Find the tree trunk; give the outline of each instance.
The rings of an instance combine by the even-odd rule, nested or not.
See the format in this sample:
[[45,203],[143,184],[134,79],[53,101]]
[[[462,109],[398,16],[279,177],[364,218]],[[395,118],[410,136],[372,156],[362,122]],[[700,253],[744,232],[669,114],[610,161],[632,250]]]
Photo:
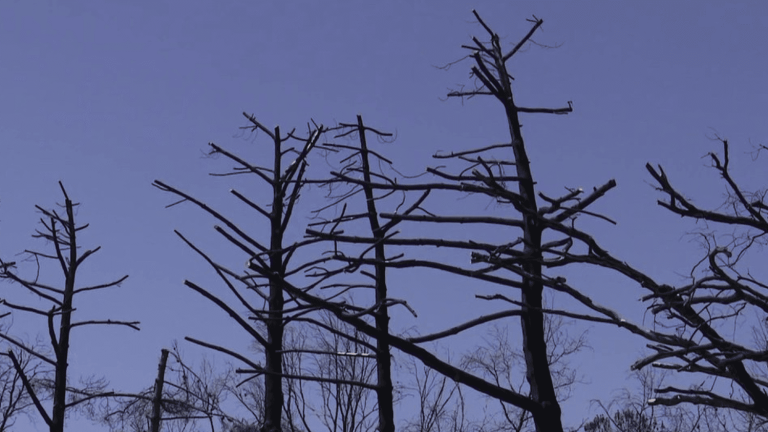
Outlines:
[[[69,343],[71,326],[72,303],[75,285],[75,278],[78,262],[76,235],[72,201],[67,198],[65,204],[67,215],[67,226],[63,227],[69,235],[69,244],[65,246],[69,247],[69,266],[65,269],[66,277],[61,310],[59,340],[55,341],[55,335],[51,334],[56,359],[53,401],[53,405],[50,428],[50,432],[63,432],[65,416]],[[63,246],[57,243],[57,248]]]
[[152,403],[152,412],[150,424],[150,432],[160,432],[162,411],[161,406],[164,382],[164,378],[169,351],[165,349],[162,349],[160,362],[158,368],[158,373],[155,384],[155,392]]
[[[363,186],[367,204],[367,210],[372,236],[378,241],[375,247],[375,300],[378,307],[375,312],[375,328],[383,334],[389,334],[389,319],[388,310],[384,303],[387,297],[385,250],[383,241],[385,233],[381,231],[372,188],[369,186],[371,182],[370,167],[368,156],[368,149],[362,117],[358,114],[357,118],[364,178],[367,185]],[[377,338],[377,392],[379,423],[378,431],[383,432],[394,432],[393,386],[391,376],[391,368],[390,345],[384,338]]]
[[265,421],[263,427],[263,432],[281,431],[282,410],[284,399],[282,384],[283,380],[282,376],[283,371],[282,356],[280,352],[283,348],[283,311],[284,303],[282,282],[284,277],[282,250],[283,231],[282,224],[284,191],[288,186],[281,178],[281,141],[279,128],[275,128],[273,180],[273,190],[272,211],[270,217],[271,229],[269,263],[272,276],[269,283],[268,312],[269,319],[266,321],[268,344],[265,348],[265,411]]
[[505,106],[511,140],[513,144],[518,181],[519,192],[526,210],[523,216],[524,228],[524,255],[526,259],[522,266],[528,277],[524,277],[521,298],[522,305],[521,325],[523,340],[523,349],[526,365],[526,377],[530,387],[530,397],[540,405],[541,409],[532,413],[537,432],[559,432],[563,430],[561,419],[561,410],[557,400],[549,366],[542,308],[543,286],[541,282],[542,272],[542,262],[541,244],[542,230],[538,222],[536,198],[532,173],[521,133],[521,128],[504,61],[497,61],[498,70],[507,100],[503,102]]

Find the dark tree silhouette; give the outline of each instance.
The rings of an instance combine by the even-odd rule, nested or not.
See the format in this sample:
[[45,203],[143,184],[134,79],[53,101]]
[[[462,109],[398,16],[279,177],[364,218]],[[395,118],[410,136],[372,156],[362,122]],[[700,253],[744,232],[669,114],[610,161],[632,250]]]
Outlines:
[[[24,385],[18,370],[12,362],[8,353],[2,353],[0,360],[0,432],[12,430],[18,415],[27,412],[33,405],[32,400],[24,389]],[[33,360],[33,356],[16,348],[14,353],[22,369],[29,380],[35,382],[38,377],[39,364]],[[3,332],[7,333],[7,329],[3,329]]]
[[[648,346],[654,353],[637,361],[632,367],[637,370],[649,366],[693,375],[700,384],[692,387],[668,386],[656,389],[657,396],[650,400],[649,404],[671,406],[687,403],[734,410],[768,421],[768,372],[764,366],[768,356],[763,319],[768,311],[768,285],[750,271],[747,256],[762,246],[767,232],[765,190],[747,191],[738,184],[731,172],[728,141],[722,140],[723,154],[711,152],[708,156],[713,168],[724,181],[727,192],[726,204],[714,210],[700,207],[674,187],[666,172],[659,166],[645,165],[654,180],[656,189],[666,197],[657,204],[677,215],[705,223],[707,228],[697,233],[706,249],[706,254],[689,273],[689,282],[676,286],[660,282],[641,270],[614,256],[604,249],[589,235],[575,228],[563,230],[589,246],[587,253],[580,254],[569,252],[563,255],[563,262],[586,263],[614,270],[639,284],[649,293],[642,299],[651,303],[649,309],[654,317],[657,331],[637,333],[649,340]],[[756,315],[759,319],[752,322],[756,337],[751,342],[738,331],[740,321]]]
[[[724,181],[728,200],[718,209],[712,210],[700,207],[675,188],[662,167],[645,166],[655,181],[656,189],[666,197],[657,203],[676,215],[706,223],[708,228],[697,232],[706,248],[706,255],[690,272],[690,281],[677,287],[657,282],[642,272],[624,267],[618,269],[650,291],[644,299],[651,302],[650,308],[659,323],[677,338],[665,342],[648,345],[655,352],[632,365],[635,370],[647,366],[703,376],[707,379],[699,386],[688,388],[669,386],[657,389],[659,395],[649,402],[658,405],[673,405],[689,403],[732,409],[768,420],[768,370],[764,367],[768,356],[763,319],[768,311],[768,285],[750,271],[748,256],[764,244],[768,228],[766,216],[765,190],[749,191],[739,185],[731,170],[728,140],[722,140],[722,153],[708,153],[712,167]],[[751,316],[761,317],[753,324],[757,337],[750,341],[733,331],[739,320]],[[729,382],[727,386],[714,386],[714,380]],[[615,265],[611,260],[599,260],[600,265]]]
[[[185,285],[208,299],[224,311],[257,342],[264,355],[263,366],[244,355],[225,347],[188,337],[188,341],[225,353],[245,363],[248,368],[238,369],[239,373],[262,376],[264,381],[264,414],[262,430],[268,432],[280,430],[289,401],[285,400],[284,389],[287,380],[301,380],[324,381],[324,378],[286,373],[283,360],[284,350],[292,348],[285,345],[283,340],[286,326],[292,322],[296,323],[309,318],[301,318],[315,308],[297,302],[293,296],[287,295],[284,286],[289,278],[300,276],[303,270],[330,258],[320,258],[308,263],[293,264],[299,249],[317,242],[312,240],[289,244],[285,239],[305,181],[307,158],[326,130],[323,126],[311,126],[307,137],[301,137],[292,131],[285,136],[277,126],[274,130],[267,129],[252,115],[244,114],[251,125],[248,129],[267,136],[272,144],[271,167],[263,167],[247,161],[239,156],[211,142],[211,155],[223,156],[236,164],[235,170],[221,175],[252,174],[268,187],[271,197],[267,206],[263,207],[244,194],[234,189],[230,191],[237,199],[268,222],[267,242],[259,241],[257,236],[241,229],[227,216],[189,194],[158,180],[153,183],[159,189],[174,194],[204,210],[225,226],[213,227],[231,245],[244,254],[243,262],[249,260],[250,272],[242,272],[242,263],[233,268],[222,265],[179,232],[178,236],[204,259],[219,276],[227,291],[236,299],[237,305],[230,305],[212,288],[207,288],[187,280]],[[246,317],[236,310],[243,307],[247,312]],[[295,143],[301,144],[298,150],[290,146]]]
[[768,422],[768,369],[764,366],[768,356],[768,347],[763,336],[750,342],[731,332],[738,319],[758,314],[761,322],[757,324],[758,336],[765,335],[763,319],[768,312],[768,285],[750,272],[747,256],[765,243],[764,237],[768,232],[766,190],[749,191],[739,185],[731,171],[728,140],[722,139],[722,154],[712,152],[708,154],[712,167],[724,181],[728,199],[720,209],[712,210],[699,207],[674,187],[661,167],[646,166],[656,183],[656,188],[666,197],[657,203],[673,213],[699,222],[703,221],[728,232],[716,231],[699,232],[707,248],[706,255],[690,273],[690,283],[674,287],[656,283],[646,277],[633,276],[652,292],[645,299],[653,302],[649,309],[675,334],[685,338],[676,344],[654,344],[649,346],[656,353],[637,362],[633,367],[640,368],[649,365],[659,368],[700,375],[715,379],[730,381],[730,390],[727,395],[707,385],[686,389],[673,386],[657,389],[662,396],[654,398],[652,404],[673,405],[686,402],[721,408],[729,408],[756,415]]
[[[38,379],[33,381],[34,376],[22,366],[24,362],[14,349],[9,350],[8,354],[31,400],[40,416],[49,427],[51,432],[63,432],[66,410],[96,398],[111,397],[116,393],[103,390],[103,383],[96,383],[84,389],[68,387],[68,372],[71,331],[77,328],[96,325],[105,326],[125,326],[139,331],[138,322],[108,319],[98,320],[75,321],[76,300],[80,295],[121,285],[128,275],[111,282],[89,286],[77,286],[76,279],[79,268],[90,256],[99,251],[100,247],[83,251],[78,242],[78,236],[89,224],[77,225],[75,217],[75,209],[78,204],[71,201],[63,185],[59,183],[64,199],[63,214],[56,210],[49,210],[36,206],[43,216],[40,221],[42,226],[33,237],[44,240],[53,246],[53,252],[25,251],[39,267],[41,261],[51,260],[57,263],[63,274],[63,286],[58,287],[38,279],[40,268],[34,278],[26,278],[16,273],[16,262],[0,263],[0,279],[5,279],[22,287],[28,292],[50,305],[50,309],[13,303],[3,299],[2,304],[15,312],[27,313],[43,317],[47,322],[49,343],[52,353],[27,343],[9,334],[0,333],[0,337],[16,348],[31,356],[42,365],[52,370],[53,380]],[[43,404],[48,392],[53,406],[49,412]]]

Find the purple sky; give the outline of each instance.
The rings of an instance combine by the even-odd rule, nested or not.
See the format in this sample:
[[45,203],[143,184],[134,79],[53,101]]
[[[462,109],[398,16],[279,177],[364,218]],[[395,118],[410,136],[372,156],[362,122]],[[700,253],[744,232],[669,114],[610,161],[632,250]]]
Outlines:
[[[310,118],[328,125],[362,114],[369,125],[397,133],[397,140],[383,150],[402,172],[417,173],[436,164],[428,157],[436,151],[474,147],[506,139],[503,112],[493,100],[441,101],[449,89],[468,82],[468,63],[456,65],[447,72],[434,68],[464,56],[461,46],[483,30],[471,20],[475,7],[509,47],[528,31],[532,13],[546,22],[534,40],[559,49],[528,48],[511,62],[519,105],[559,107],[572,99],[575,112],[567,116],[525,116],[524,132],[539,190],[558,196],[565,186],[591,188],[615,177],[619,185],[595,207],[620,223],[581,221],[612,252],[669,283],[677,283],[702,252],[682,234],[693,227],[659,208],[644,163],[662,163],[673,181],[701,204],[719,205],[724,189],[701,155],[720,149],[714,134],[729,138],[739,179],[746,184],[766,183],[748,153],[765,140],[764,122],[768,88],[765,78],[767,4],[760,2],[719,3],[601,2],[376,2],[204,2],[84,2],[4,1],[0,5],[0,256],[7,260],[22,249],[46,247],[30,237],[38,220],[33,204],[49,207],[62,200],[56,182],[61,180],[80,207],[81,220],[92,224],[82,241],[104,248],[83,270],[83,281],[103,281],[130,273],[122,289],[95,295],[78,306],[83,315],[141,320],[141,333],[122,329],[84,330],[73,337],[72,375],[105,375],[118,389],[135,390],[152,384],[160,349],[188,335],[247,351],[248,339],[218,310],[182,285],[184,279],[213,284],[212,274],[172,233],[177,228],[205,246],[214,222],[191,207],[164,209],[174,198],[149,186],[157,178],[236,211],[227,181],[206,176],[229,165],[202,156],[210,140],[254,159],[263,153],[254,146],[265,142],[240,136],[244,110],[255,114],[264,124],[303,129]],[[589,384],[578,386],[572,399],[563,405],[566,425],[576,426],[585,418],[590,399],[610,397],[611,391],[629,384],[625,375],[645,343],[617,330],[590,326],[590,350],[574,361]],[[432,275],[414,275],[400,292],[421,314],[418,320],[393,321],[395,331],[416,325],[424,334],[455,322],[444,317],[469,317],[494,308],[480,302],[460,280],[432,287]],[[644,311],[638,286],[611,275],[576,272],[571,276],[599,301],[640,322]],[[12,331],[33,337],[41,330],[17,317]],[[474,346],[472,340],[460,339],[450,346],[453,359]],[[0,297],[20,288],[2,284]],[[187,345],[190,356],[201,352]]]

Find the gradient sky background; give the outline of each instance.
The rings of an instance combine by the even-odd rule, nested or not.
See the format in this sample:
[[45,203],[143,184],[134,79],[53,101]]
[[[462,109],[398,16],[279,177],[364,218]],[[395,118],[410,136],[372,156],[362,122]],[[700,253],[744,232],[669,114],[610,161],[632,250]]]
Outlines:
[[[21,250],[46,246],[30,237],[39,219],[34,204],[48,208],[62,199],[56,182],[61,180],[80,206],[80,221],[92,223],[82,241],[103,248],[82,271],[83,283],[131,275],[121,289],[94,295],[77,307],[82,316],[141,320],[141,333],[119,328],[79,331],[72,343],[71,375],[105,375],[117,389],[137,390],[153,383],[160,349],[187,335],[247,351],[248,338],[221,312],[181,284],[184,279],[213,283],[213,275],[172,233],[176,228],[206,245],[213,221],[191,207],[164,209],[174,198],[149,186],[158,178],[233,210],[228,181],[209,177],[207,172],[224,170],[228,165],[202,157],[209,140],[256,159],[264,142],[241,134],[242,110],[254,113],[264,124],[303,129],[310,118],[328,125],[362,114],[369,125],[397,133],[397,140],[383,150],[403,172],[417,173],[434,164],[429,155],[506,140],[503,112],[493,100],[441,101],[448,90],[469,82],[467,62],[445,71],[434,68],[466,55],[459,46],[484,33],[470,13],[474,7],[502,37],[508,48],[527,32],[532,13],[546,22],[534,40],[558,49],[529,48],[512,62],[518,104],[559,108],[572,99],[575,111],[568,116],[526,115],[524,132],[539,190],[557,196],[565,186],[591,188],[615,177],[619,185],[595,207],[619,222],[618,226],[584,220],[584,224],[610,251],[669,283],[679,283],[702,252],[684,233],[695,227],[659,208],[644,163],[662,163],[672,180],[699,203],[717,206],[725,190],[702,156],[721,147],[711,139],[716,133],[731,140],[733,164],[745,185],[765,185],[764,169],[752,164],[749,153],[765,138],[768,3],[760,2],[524,2],[520,1],[370,2],[290,2],[200,1],[68,2],[3,0],[0,7],[0,256],[8,260]],[[643,350],[643,341],[612,328],[588,326],[591,349],[573,361],[586,381],[563,406],[566,425],[576,425],[596,412],[588,402],[632,383],[626,380],[628,368]],[[431,275],[415,275],[400,293],[420,312],[419,320],[393,322],[400,331],[416,324],[423,334],[491,309],[458,282],[436,285]],[[573,274],[590,295],[639,322],[644,319],[639,287],[613,275]],[[16,317],[12,331],[33,338],[41,329]],[[474,342],[460,339],[450,347],[454,359]],[[0,297],[19,291],[19,287],[2,284]],[[100,430],[71,421],[69,430]],[[201,351],[184,344],[186,353],[196,357]]]

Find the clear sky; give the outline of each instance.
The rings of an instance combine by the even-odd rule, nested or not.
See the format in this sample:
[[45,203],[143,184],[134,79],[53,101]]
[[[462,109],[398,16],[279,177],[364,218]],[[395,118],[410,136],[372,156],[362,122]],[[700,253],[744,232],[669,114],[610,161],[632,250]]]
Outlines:
[[[749,152],[765,138],[768,3],[760,2],[561,2],[485,1],[292,2],[200,1],[67,2],[4,0],[0,4],[0,256],[7,260],[23,249],[46,247],[29,237],[38,223],[34,204],[50,207],[61,198],[56,182],[62,180],[73,198],[83,203],[79,215],[92,225],[83,241],[104,248],[83,271],[84,281],[103,281],[130,273],[122,289],[96,295],[78,307],[84,315],[141,320],[141,333],[116,328],[78,333],[73,342],[72,375],[105,375],[117,389],[135,390],[152,384],[160,349],[187,335],[246,350],[248,339],[235,331],[227,317],[181,284],[184,279],[213,282],[212,276],[172,232],[178,228],[204,243],[213,221],[191,208],[163,208],[174,200],[149,185],[158,178],[217,203],[230,206],[227,181],[206,175],[225,166],[202,156],[209,140],[255,158],[261,153],[237,128],[246,124],[240,112],[252,112],[267,125],[304,128],[310,118],[326,124],[351,120],[360,112],[369,125],[397,133],[397,140],[384,150],[400,169],[414,174],[435,163],[428,158],[435,151],[473,147],[506,139],[499,104],[489,100],[441,100],[449,89],[468,83],[468,64],[459,64],[447,72],[434,68],[464,56],[460,45],[483,33],[470,14],[474,7],[509,45],[528,32],[531,14],[544,19],[543,29],[534,40],[558,49],[529,48],[511,64],[520,105],[558,107],[573,100],[574,112],[567,116],[525,116],[524,132],[539,189],[556,196],[564,186],[591,188],[615,177],[619,185],[596,207],[619,222],[618,227],[595,221],[585,224],[612,252],[670,283],[678,282],[702,252],[682,234],[693,227],[657,207],[644,163],[662,163],[673,181],[701,203],[718,204],[724,190],[701,156],[720,147],[711,139],[716,133],[730,140],[739,179],[749,184],[765,183],[764,172],[751,165]],[[642,350],[644,342],[618,330],[590,327],[590,351],[574,362],[587,381],[563,407],[566,424],[575,425],[585,418],[590,399],[605,398],[625,384],[626,371]],[[392,324],[396,331],[415,325],[425,333],[448,325],[433,314],[436,308],[460,315],[481,313],[487,305],[467,308],[473,293],[457,285],[432,287],[426,276],[403,295],[421,312],[419,320]],[[576,273],[591,295],[639,322],[643,317],[639,288],[614,276]],[[12,330],[32,337],[40,330],[17,318]],[[473,346],[465,340],[452,347],[454,357]],[[437,294],[446,296],[445,305],[435,306]],[[3,284],[0,295],[19,288]]]

